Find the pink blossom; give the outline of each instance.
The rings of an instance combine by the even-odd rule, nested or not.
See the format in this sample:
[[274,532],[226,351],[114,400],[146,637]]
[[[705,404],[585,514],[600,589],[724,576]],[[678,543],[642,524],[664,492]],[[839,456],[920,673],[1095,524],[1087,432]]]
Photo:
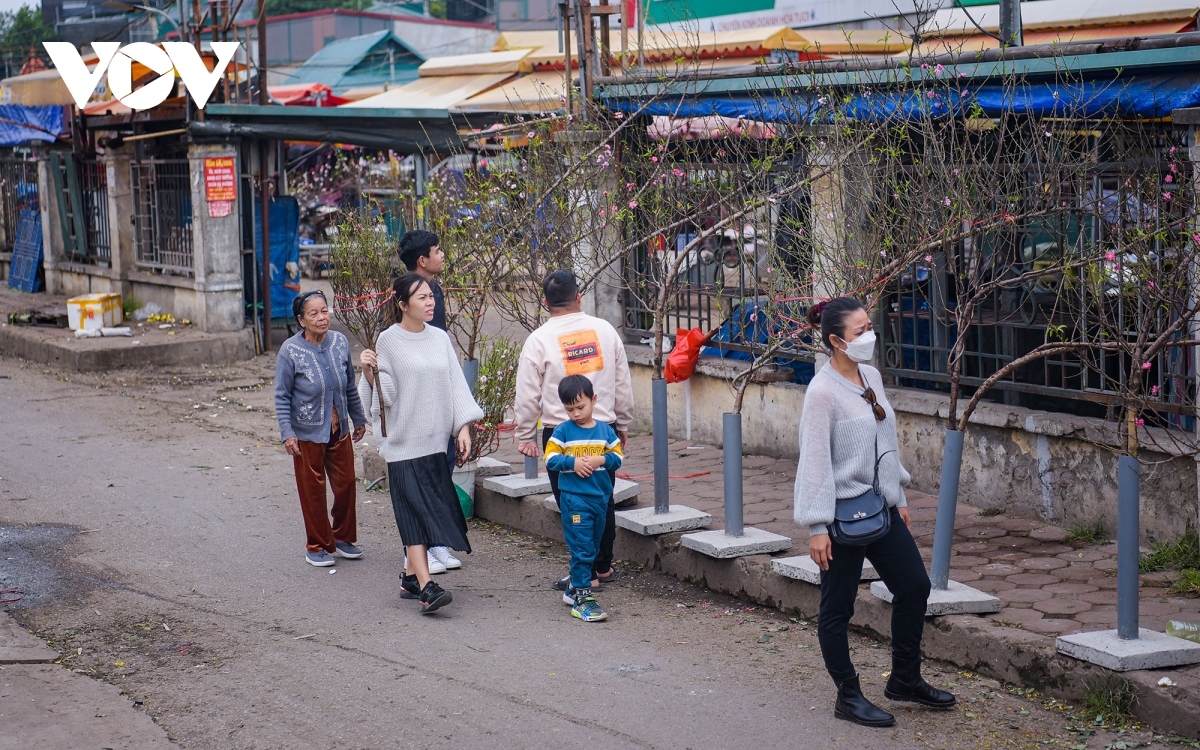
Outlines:
[[885,259],[887,255],[886,251],[880,251],[880,253],[881,257],[885,257]]
[[1172,183],[1174,179],[1172,175],[1168,174],[1164,176],[1164,181],[1168,183]]
[[927,70],[929,67],[927,63],[922,63],[921,66],[921,70]]
[[959,72],[958,75],[959,78],[961,78],[965,77],[965,73],[961,72]]
[[935,69],[935,75],[939,76],[943,73],[945,69],[942,64],[938,64]]
[[1158,395],[1159,389],[1159,385],[1155,385],[1151,387],[1151,394],[1154,395]]
[[1169,149],[1169,153],[1175,153],[1177,147],[1173,146]]
[[951,204],[951,200],[948,196],[943,199],[943,205],[949,207]]
[[1145,362],[1141,364],[1141,369],[1145,371],[1145,370],[1149,370],[1152,366],[1150,362]]
[[1144,419],[1140,418],[1136,420],[1136,425],[1139,427],[1144,427],[1145,424]]
[[1177,172],[1177,166],[1174,162],[1169,165],[1169,170],[1173,173]]
[[638,202],[635,200],[631,201],[628,203],[630,209],[636,209],[638,206]]
[[651,159],[652,162],[657,163],[659,160],[657,156],[652,156]]
[[1111,261],[1115,260],[1115,252],[1109,251],[1105,253],[1105,260]]
[[831,220],[835,217],[834,216],[832,212],[828,212],[826,217],[827,219]]
[[1194,242],[1200,243],[1200,233],[1192,234],[1192,238]]
[[932,256],[930,255],[926,255],[923,259],[927,262],[931,262],[932,260]]
[[957,176],[958,174],[959,176],[959,171],[956,167],[953,171],[953,175]]
[[530,131],[527,133],[527,137],[531,139],[536,137],[536,132],[534,131]]
[[634,183],[630,182],[625,184],[625,186],[628,191],[632,191],[634,189],[635,185]]
[[1169,190],[1168,192],[1164,193],[1164,199],[1169,202],[1172,198],[1172,194]]

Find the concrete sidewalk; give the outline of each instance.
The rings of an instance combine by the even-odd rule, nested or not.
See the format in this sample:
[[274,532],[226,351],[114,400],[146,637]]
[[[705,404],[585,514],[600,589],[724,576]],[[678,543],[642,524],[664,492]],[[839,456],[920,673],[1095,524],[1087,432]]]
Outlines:
[[60,656],[39,639],[22,629],[4,612],[0,610],[0,728],[0,750],[35,748],[47,750],[73,750],[86,747],[138,750],[162,750],[177,747],[167,739],[165,731],[139,710],[114,686],[71,671],[55,662]]
[[[1066,545],[1067,530],[1039,520],[982,514],[978,508],[960,504],[956,518],[956,538],[950,578],[999,596],[1004,608],[991,616],[961,615],[931,618],[924,644],[927,655],[1010,682],[1035,687],[1059,698],[1080,701],[1086,682],[1104,671],[1056,652],[1054,640],[1058,635],[1116,627],[1116,544],[1086,546]],[[678,533],[648,539],[618,528],[617,558],[649,566],[710,587],[813,619],[818,612],[818,587],[775,574],[766,555],[718,561],[681,547]],[[792,521],[794,462],[758,456],[744,456],[744,523],[792,538],[793,548],[780,556],[807,554],[807,532]],[[1186,668],[1123,673],[1139,690],[1138,718],[1189,737],[1200,737],[1200,665]],[[723,527],[722,455],[719,448],[671,439],[671,500],[712,514],[714,529]],[[476,513],[488,519],[551,537],[561,537],[558,515],[545,508],[539,496],[519,502],[477,489]],[[1154,573],[1142,575],[1141,627],[1162,632],[1169,618],[1200,623],[1200,599],[1166,594],[1171,574]],[[623,471],[641,484],[639,507],[653,504],[651,436],[631,436]],[[913,519],[912,530],[925,560],[930,560],[937,498],[911,490],[908,496]],[[866,584],[861,587],[854,624],[886,639],[890,631],[890,606],[870,594]],[[521,467],[515,446],[506,443],[496,457]],[[1158,679],[1168,674],[1177,686],[1157,686]]]

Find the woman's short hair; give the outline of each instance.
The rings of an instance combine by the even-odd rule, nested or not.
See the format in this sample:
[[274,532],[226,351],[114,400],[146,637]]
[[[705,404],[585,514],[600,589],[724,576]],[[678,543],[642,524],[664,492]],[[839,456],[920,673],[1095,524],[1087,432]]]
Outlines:
[[301,294],[294,298],[292,305],[293,316],[298,320],[302,319],[305,311],[304,308],[308,301],[314,297],[319,297],[328,304],[328,303],[323,291],[316,289]]
[[821,342],[825,348],[832,350],[830,335],[836,336],[844,341],[844,335],[846,327],[845,321],[847,316],[856,311],[865,309],[864,305],[856,299],[849,297],[837,297],[817,304],[810,307],[807,313],[807,320],[813,328],[819,327],[821,332]]
[[399,323],[404,314],[399,304],[408,305],[411,298],[417,291],[422,283],[428,286],[428,280],[416,273],[407,273],[397,278],[393,283],[393,299],[395,303],[396,314],[395,321]]

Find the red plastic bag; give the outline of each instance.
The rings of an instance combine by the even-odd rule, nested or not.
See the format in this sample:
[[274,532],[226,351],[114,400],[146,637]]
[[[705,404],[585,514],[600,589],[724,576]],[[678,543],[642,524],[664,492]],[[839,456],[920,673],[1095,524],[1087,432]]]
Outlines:
[[694,373],[701,350],[709,335],[699,328],[690,330],[678,329],[676,342],[672,351],[668,354],[664,368],[664,377],[668,383],[682,382],[690,378]]

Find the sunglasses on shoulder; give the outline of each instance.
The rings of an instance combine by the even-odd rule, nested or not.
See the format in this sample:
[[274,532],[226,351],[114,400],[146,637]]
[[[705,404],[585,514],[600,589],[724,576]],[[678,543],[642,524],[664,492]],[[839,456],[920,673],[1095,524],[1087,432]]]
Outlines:
[[877,421],[883,422],[886,418],[886,412],[882,406],[878,401],[876,395],[871,387],[867,386],[861,396],[871,405],[873,413]]

